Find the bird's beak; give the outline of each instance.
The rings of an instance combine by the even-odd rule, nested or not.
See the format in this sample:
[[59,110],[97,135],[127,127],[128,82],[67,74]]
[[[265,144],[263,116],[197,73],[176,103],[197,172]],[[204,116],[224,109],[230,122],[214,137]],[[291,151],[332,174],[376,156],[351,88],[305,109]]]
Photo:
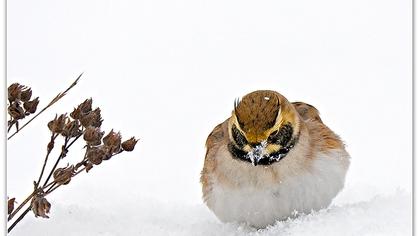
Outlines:
[[248,157],[251,161],[251,163],[255,166],[257,166],[260,160],[264,158],[265,152],[266,152],[265,149],[267,145],[266,141],[255,145],[250,145],[253,147],[251,151],[248,153]]

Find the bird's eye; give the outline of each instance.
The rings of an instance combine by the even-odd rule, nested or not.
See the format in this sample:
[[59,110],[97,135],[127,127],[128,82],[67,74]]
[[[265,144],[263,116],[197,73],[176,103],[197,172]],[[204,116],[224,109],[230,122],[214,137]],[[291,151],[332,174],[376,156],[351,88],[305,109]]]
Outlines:
[[270,143],[275,143],[278,139],[279,130],[275,130],[277,131],[272,132],[269,136],[267,141]]
[[271,133],[267,140],[269,143],[278,144],[285,147],[292,138],[293,134],[293,128],[290,123],[286,123],[288,124],[283,125],[280,129],[276,131]]
[[243,147],[247,142],[246,138],[243,136],[241,132],[237,129],[235,125],[232,128],[232,136],[235,142],[239,147]]

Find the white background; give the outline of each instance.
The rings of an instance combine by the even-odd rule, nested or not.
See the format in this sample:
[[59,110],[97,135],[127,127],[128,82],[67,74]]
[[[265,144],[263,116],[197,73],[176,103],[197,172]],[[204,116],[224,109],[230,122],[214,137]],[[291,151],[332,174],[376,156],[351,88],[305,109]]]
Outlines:
[[[318,107],[325,123],[345,140],[352,159],[345,189],[336,199],[333,206],[345,206],[371,200],[378,196],[391,196],[391,203],[408,202],[411,191],[412,120],[411,115],[411,1],[359,1],[343,2],[330,0],[312,1],[102,1],[14,1],[7,2],[7,69],[8,83],[19,82],[32,87],[36,96],[41,96],[41,108],[61,90],[67,87],[79,73],[85,72],[80,83],[57,105],[8,142],[7,195],[21,200],[32,190],[31,182],[38,176],[50,134],[45,124],[57,113],[68,112],[85,98],[93,97],[95,106],[101,106],[106,131],[112,128],[120,130],[125,138],[135,135],[141,139],[135,152],[118,156],[94,169],[89,174],[73,180],[71,184],[51,195],[49,199],[53,206],[50,220],[33,220],[30,214],[15,231],[16,235],[32,232],[54,233],[51,227],[64,218],[71,223],[60,223],[70,231],[78,227],[78,220],[88,220],[88,212],[101,209],[96,219],[97,224],[87,229],[92,234],[109,233],[118,235],[118,225],[129,227],[132,233],[149,234],[161,228],[181,234],[192,234],[196,228],[190,226],[199,218],[205,218],[197,224],[214,224],[213,232],[217,233],[220,228],[226,230],[202,204],[199,177],[205,152],[204,145],[206,137],[213,127],[229,116],[235,98],[257,89],[270,89],[279,91],[291,101],[303,101]],[[75,163],[82,155],[82,143],[72,149],[64,163]],[[128,214],[137,225],[120,223]],[[170,222],[180,212],[186,216],[181,220]],[[279,225],[277,229],[293,234],[286,226]],[[410,214],[404,207],[398,214]],[[237,233],[234,225],[228,233]],[[411,227],[408,220],[403,227]]]

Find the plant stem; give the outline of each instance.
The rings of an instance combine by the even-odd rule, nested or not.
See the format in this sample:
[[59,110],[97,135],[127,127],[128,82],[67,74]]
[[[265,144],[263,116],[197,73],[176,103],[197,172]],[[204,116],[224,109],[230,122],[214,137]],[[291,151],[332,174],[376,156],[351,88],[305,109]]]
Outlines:
[[47,190],[46,194],[49,194],[59,187],[63,185],[60,184],[58,185],[53,185]]
[[82,133],[75,137],[73,141],[72,139],[72,142],[70,142],[67,148],[67,149],[71,147],[76,140],[77,142],[77,138],[78,139],[83,135],[83,131]]
[[23,206],[26,205],[27,202],[29,202],[29,199],[30,201],[35,194],[37,192],[34,190],[18,207],[9,215],[8,220],[9,222],[18,212],[19,211],[20,211]]
[[65,141],[62,147],[62,150],[55,163],[47,178],[44,183],[43,187],[45,187],[45,186],[48,182],[56,168],[61,159],[65,156],[68,150],[67,143],[68,145],[69,137],[68,139],[66,136]]
[[49,193],[52,188],[56,186],[57,183],[53,182],[55,183],[49,187],[45,192],[47,195]]
[[83,167],[83,168],[76,172],[73,176],[73,177],[79,174],[87,168],[85,167]]
[[18,218],[8,229],[8,233],[12,232],[11,231],[17,224],[18,223],[22,220],[31,209],[31,206],[29,206]]
[[59,157],[58,157],[56,162],[53,167],[53,168],[50,172],[43,186],[45,187],[45,185],[46,185],[53,174],[53,173],[56,169],[58,164],[63,157],[65,156],[68,151],[68,150],[75,142],[76,141],[84,134],[82,133],[77,136],[69,143],[69,140],[71,140],[67,138],[66,137],[65,142],[62,148],[62,152],[61,152]]
[[45,168],[48,160],[48,158],[53,148],[55,139],[56,139],[59,134],[55,134],[53,133],[51,137],[50,143],[48,145],[47,153],[45,158],[43,166],[39,177],[37,182],[36,183],[35,188],[37,188],[38,187],[44,173]]

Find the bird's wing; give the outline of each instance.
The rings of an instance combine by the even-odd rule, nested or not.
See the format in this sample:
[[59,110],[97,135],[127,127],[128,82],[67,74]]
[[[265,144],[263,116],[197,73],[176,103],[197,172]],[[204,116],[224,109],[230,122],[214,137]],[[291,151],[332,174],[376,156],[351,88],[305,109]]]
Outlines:
[[340,149],[344,149],[344,144],[339,136],[337,135],[323,123],[320,117],[317,109],[313,106],[309,104],[301,102],[294,102],[292,103],[299,114],[304,121],[309,131],[310,136],[313,141],[318,148],[323,152],[331,150]]
[[302,102],[292,102],[296,110],[304,121],[313,120],[318,121],[322,123],[322,121],[319,115],[319,111],[313,106],[309,104]]
[[222,127],[224,123],[220,123],[222,124],[217,125],[209,135],[206,141],[206,146],[207,150],[206,157],[210,148],[211,150],[218,142],[222,141],[224,137],[224,133]]
[[211,190],[211,187],[209,179],[210,175],[214,170],[216,165],[215,156],[219,147],[223,144],[225,139],[226,139],[227,133],[225,132],[227,121],[217,125],[209,135],[206,142],[206,148],[207,148],[204,162],[204,166],[202,171],[200,180],[202,184],[203,189],[203,198],[206,202],[206,197],[207,193]]

